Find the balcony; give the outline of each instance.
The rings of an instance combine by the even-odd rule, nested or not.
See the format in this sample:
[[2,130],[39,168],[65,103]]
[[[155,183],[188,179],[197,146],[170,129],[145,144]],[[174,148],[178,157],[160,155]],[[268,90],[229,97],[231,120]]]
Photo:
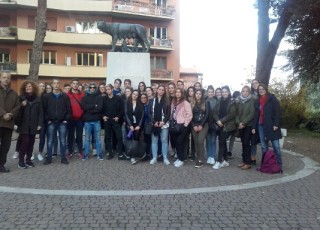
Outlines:
[[152,69],[151,72],[151,80],[157,80],[168,81],[172,81],[173,79],[173,72],[168,70],[162,69]]
[[13,26],[9,26],[11,27],[0,27],[0,37],[3,39],[9,40],[13,40],[16,39],[17,33],[17,28]]
[[150,45],[154,47],[152,48],[157,48],[168,49],[173,50],[173,40],[171,39],[153,39],[153,37],[150,41]]
[[175,17],[175,8],[172,6],[163,7],[161,6],[157,6],[153,4],[148,4],[144,2],[134,1],[114,0],[113,3],[112,8],[113,12],[129,13],[143,16],[143,15],[159,17],[170,19],[174,19]]
[[[76,66],[56,65],[42,64],[40,65],[39,74],[41,76],[47,76],[52,77],[56,76],[67,77],[89,78],[93,76],[99,78],[105,78],[106,76],[106,67],[83,66]],[[19,75],[28,75],[29,73],[30,64],[20,64],[18,63],[17,67],[18,71],[17,71]]]
[[15,63],[0,63],[0,71],[6,70],[9,71],[15,72],[17,69],[17,64]]

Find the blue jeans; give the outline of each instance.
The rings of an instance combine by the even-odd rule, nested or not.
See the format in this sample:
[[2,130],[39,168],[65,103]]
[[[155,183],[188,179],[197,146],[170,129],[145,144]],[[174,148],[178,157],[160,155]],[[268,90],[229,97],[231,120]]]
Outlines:
[[84,126],[85,130],[85,139],[84,146],[85,144],[84,156],[87,157],[88,157],[90,149],[90,138],[92,135],[92,130],[94,136],[97,153],[98,157],[102,157],[101,145],[100,136],[101,125],[100,120],[97,121],[85,122]]
[[65,158],[66,146],[66,124],[60,122],[58,123],[52,123],[48,124],[48,131],[47,129],[48,135],[48,146],[47,157],[48,159],[52,159],[52,150],[55,136],[57,135],[57,131],[59,133],[60,147],[60,149],[61,159]]
[[169,128],[163,128],[165,129],[161,129],[161,131],[159,135],[154,135],[152,132],[152,145],[151,143],[152,153],[153,159],[157,159],[158,148],[158,144],[159,136],[162,144],[162,151],[163,159],[167,159],[168,149],[168,142]]
[[215,159],[216,157],[216,140],[217,136],[216,129],[214,128],[209,128],[206,138],[206,144],[207,156],[208,158],[211,157]]
[[[74,151],[74,140],[77,145],[80,154],[82,152],[83,144],[83,129],[84,125],[83,121],[79,120],[70,120],[67,126],[68,130],[68,148],[69,154],[72,154]],[[75,136],[75,131],[76,133],[76,139]]]
[[[260,140],[262,151],[263,155],[264,154],[267,152],[268,148],[268,144],[269,140],[266,140],[265,134],[264,133],[264,129],[263,125],[260,125],[259,124],[258,129]],[[272,145],[273,149],[277,156],[277,160],[280,166],[281,165],[282,167],[282,161],[280,147],[279,139],[275,140],[271,140]]]

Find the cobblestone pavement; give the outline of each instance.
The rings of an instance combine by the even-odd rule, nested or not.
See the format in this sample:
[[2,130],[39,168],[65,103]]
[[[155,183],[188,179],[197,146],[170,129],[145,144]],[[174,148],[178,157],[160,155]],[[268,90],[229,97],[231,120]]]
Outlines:
[[46,166],[35,160],[36,167],[23,170],[17,168],[17,161],[11,158],[15,145],[13,141],[7,164],[11,171],[9,174],[0,174],[0,229],[315,229],[320,230],[320,174],[319,165],[315,162],[298,154],[291,154],[283,150],[284,174],[269,175],[258,172],[254,169],[243,171],[235,166],[240,163],[240,144],[236,143],[234,152],[236,157],[230,161],[230,167],[214,171],[208,164],[199,169],[194,168],[194,162],[188,162],[181,168],[176,168],[172,165],[166,166],[160,162],[155,165],[150,165],[146,162],[140,162],[135,165],[130,165],[129,161],[120,161],[116,159],[99,161],[91,157],[86,163],[74,158],[69,165],[61,165],[58,157],[53,164]]

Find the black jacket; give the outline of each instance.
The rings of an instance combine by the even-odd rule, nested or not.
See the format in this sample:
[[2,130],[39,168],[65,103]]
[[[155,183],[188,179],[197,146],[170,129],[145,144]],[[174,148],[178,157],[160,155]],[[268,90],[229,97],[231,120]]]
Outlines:
[[61,92],[57,98],[51,91],[51,93],[45,94],[43,97],[43,110],[46,123],[50,121],[55,123],[72,120],[71,119],[71,109],[69,97],[64,93]]
[[[18,132],[21,134],[29,134],[33,135],[37,134],[38,130],[37,129],[38,126],[43,126],[43,108],[42,103],[40,97],[36,97],[33,101],[28,101],[26,106],[20,106],[19,117]],[[21,102],[27,99],[23,96],[19,96],[19,100]]]
[[209,114],[210,110],[210,105],[208,101],[206,101],[205,104],[205,111],[202,111],[198,105],[194,106],[192,110],[193,114],[193,117],[191,123],[192,127],[199,125],[201,125],[203,127],[208,121]]
[[[171,108],[169,104],[165,103],[163,103],[163,107],[162,109],[163,115],[163,119],[161,120],[165,123],[169,121],[171,113]],[[154,112],[154,108],[153,104],[155,103],[156,98],[153,99],[149,101],[148,110],[148,115],[152,122],[153,123],[155,123],[156,122],[153,115],[155,114],[153,114]]]
[[143,123],[144,113],[144,107],[142,104],[138,103],[136,105],[135,110],[133,110],[133,106],[131,102],[127,101],[126,100],[124,108],[125,110],[125,120],[128,127],[132,126],[133,122],[133,116],[135,116],[136,120],[136,124],[140,127],[142,127]]
[[108,95],[104,97],[103,103],[103,107],[102,116],[105,116],[109,118],[110,120],[116,117],[120,118],[118,122],[122,124],[123,120],[124,110],[123,100],[122,100],[121,96],[115,95],[111,98],[108,97]]
[[98,94],[87,94],[82,98],[81,102],[81,106],[84,112],[82,116],[83,121],[87,122],[94,121],[100,121],[103,105],[103,96],[102,96]]

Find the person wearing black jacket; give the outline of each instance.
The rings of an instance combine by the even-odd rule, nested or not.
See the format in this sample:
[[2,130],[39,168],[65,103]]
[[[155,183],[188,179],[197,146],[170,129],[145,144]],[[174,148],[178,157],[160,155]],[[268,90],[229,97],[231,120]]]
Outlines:
[[57,78],[52,81],[53,92],[43,95],[43,108],[45,121],[48,126],[48,140],[47,144],[48,148],[47,157],[43,165],[47,165],[52,163],[52,149],[53,145],[54,135],[56,135],[57,131],[59,132],[60,146],[61,159],[61,163],[65,164],[69,164],[69,163],[66,157],[66,127],[68,122],[71,118],[71,109],[69,97],[65,93],[61,92],[60,88],[60,82]]
[[195,167],[199,168],[203,166],[204,155],[205,151],[204,143],[209,127],[208,122],[208,118],[210,110],[210,107],[209,102],[206,102],[205,99],[202,89],[197,89],[195,90],[194,99],[192,103],[191,102],[192,107],[193,117],[191,122],[192,132],[193,137],[195,145],[195,149],[196,157],[197,161]]
[[105,140],[105,144],[107,152],[107,159],[113,159],[112,144],[112,130],[115,134],[114,138],[115,136],[117,143],[117,147],[116,147],[118,154],[118,158],[121,159],[123,158],[122,149],[122,143],[123,145],[122,137],[122,133],[121,128],[123,120],[123,101],[120,96],[113,94],[113,86],[110,84],[106,85],[106,90],[107,96],[104,97],[103,102],[103,106],[102,117],[104,122],[105,134],[106,135]]
[[[20,88],[20,93],[19,100],[21,105],[17,122],[20,142],[19,149],[19,162],[18,167],[22,168],[35,167],[31,159],[36,135],[39,131],[43,125],[43,109],[40,97],[38,96],[39,90],[38,86],[35,82],[29,81],[25,81]],[[24,159],[26,155],[26,160]]]
[[100,121],[103,104],[103,96],[98,94],[97,87],[95,83],[89,83],[89,86],[85,96],[81,99],[81,106],[84,112],[82,118],[84,122],[85,134],[85,140],[84,144],[85,148],[84,153],[82,160],[87,160],[89,156],[90,146],[90,138],[92,135],[92,131],[94,137],[97,154],[97,160],[103,160],[102,153],[101,143],[100,139],[101,123]]

